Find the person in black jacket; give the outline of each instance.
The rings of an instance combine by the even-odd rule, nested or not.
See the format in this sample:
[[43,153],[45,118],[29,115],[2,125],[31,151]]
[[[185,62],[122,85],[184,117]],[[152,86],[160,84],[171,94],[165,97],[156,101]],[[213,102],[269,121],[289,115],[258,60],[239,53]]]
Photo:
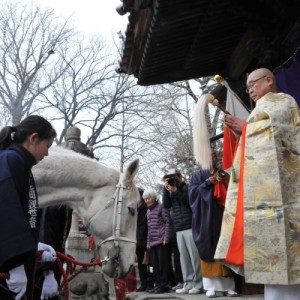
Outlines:
[[172,208],[173,223],[176,231],[177,243],[180,254],[180,258],[183,280],[183,288],[175,290],[177,294],[199,294],[202,290],[202,284],[199,254],[193,239],[192,232],[192,213],[189,202],[188,193],[188,185],[184,182],[181,174],[179,170],[173,168],[168,171],[163,178],[165,184],[163,194],[163,204],[165,208]]
[[[57,251],[64,254],[65,252],[65,243],[70,231],[72,219],[72,209],[66,205],[55,205],[43,208],[40,211],[41,216],[40,225],[40,241],[50,245]],[[57,263],[58,262],[48,262],[39,264],[35,277],[36,281],[34,293],[34,300],[45,299],[58,300],[57,291],[58,285],[61,280],[61,272]]]

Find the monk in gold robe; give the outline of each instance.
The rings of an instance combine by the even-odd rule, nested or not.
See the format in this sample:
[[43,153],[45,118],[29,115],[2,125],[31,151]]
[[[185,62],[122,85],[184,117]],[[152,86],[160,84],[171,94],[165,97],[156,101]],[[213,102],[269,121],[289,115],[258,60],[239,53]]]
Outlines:
[[262,68],[254,71],[247,78],[247,89],[251,98],[257,104],[246,122],[233,116],[226,115],[225,124],[237,133],[241,135],[238,149],[235,156],[234,165],[236,173],[235,181],[232,175],[227,192],[225,212],[223,217],[221,234],[215,255],[215,259],[222,259],[236,271],[242,269],[246,282],[252,283],[265,283],[265,299],[299,299],[300,291],[300,124],[299,109],[295,99],[286,94],[277,93],[276,82],[273,74],[270,70]]

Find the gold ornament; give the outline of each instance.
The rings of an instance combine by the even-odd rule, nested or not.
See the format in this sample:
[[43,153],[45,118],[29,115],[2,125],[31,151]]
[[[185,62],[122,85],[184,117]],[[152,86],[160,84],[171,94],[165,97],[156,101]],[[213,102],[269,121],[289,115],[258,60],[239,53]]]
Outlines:
[[219,83],[225,80],[224,79],[220,74],[219,76],[218,74],[214,76],[214,80]]

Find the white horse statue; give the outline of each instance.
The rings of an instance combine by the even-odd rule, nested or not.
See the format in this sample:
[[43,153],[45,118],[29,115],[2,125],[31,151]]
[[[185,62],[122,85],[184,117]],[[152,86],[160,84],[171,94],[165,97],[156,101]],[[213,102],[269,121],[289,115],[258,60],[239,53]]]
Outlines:
[[124,278],[129,271],[134,262],[135,257],[136,237],[136,212],[139,195],[138,191],[133,182],[133,180],[138,170],[139,161],[136,160],[129,164],[124,174],[120,174],[117,170],[103,166],[97,161],[70,150],[55,146],[50,149],[49,155],[33,168],[33,173],[36,183],[39,199],[39,206],[43,207],[58,204],[67,204],[82,217],[93,236],[97,247],[97,253],[100,259],[106,258],[101,266],[104,273],[111,277]]

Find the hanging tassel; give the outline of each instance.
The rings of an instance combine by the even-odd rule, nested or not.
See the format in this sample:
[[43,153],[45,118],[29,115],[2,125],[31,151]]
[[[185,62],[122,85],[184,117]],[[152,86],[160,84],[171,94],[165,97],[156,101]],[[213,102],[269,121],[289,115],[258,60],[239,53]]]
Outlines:
[[193,146],[194,154],[196,162],[200,165],[202,169],[209,169],[211,160],[211,149],[209,139],[209,135],[205,117],[205,109],[207,106],[208,101],[212,101],[215,97],[211,94],[203,94],[196,104],[195,111],[194,125],[193,138]]

